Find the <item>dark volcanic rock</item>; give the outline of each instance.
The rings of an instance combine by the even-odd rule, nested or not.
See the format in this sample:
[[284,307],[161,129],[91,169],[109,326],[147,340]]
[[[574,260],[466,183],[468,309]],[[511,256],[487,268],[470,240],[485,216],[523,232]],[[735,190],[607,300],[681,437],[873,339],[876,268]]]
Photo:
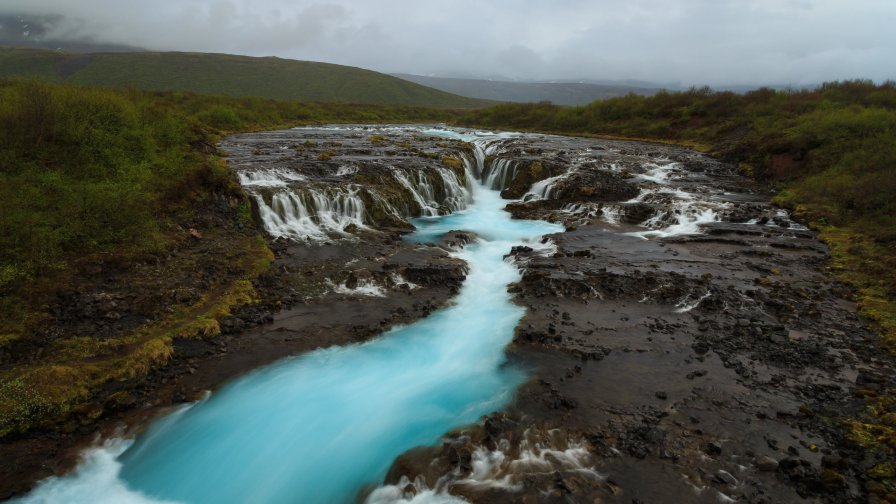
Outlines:
[[453,289],[458,289],[461,285],[466,277],[465,268],[459,265],[455,266],[447,265],[416,265],[405,268],[404,272],[406,279],[413,283],[432,287],[443,287]]
[[[882,376],[859,363],[875,362],[873,368],[892,369],[891,358],[883,363],[872,335],[838,295],[824,269],[827,249],[768,202],[766,195],[723,163],[674,147],[559,139],[575,175],[559,179],[546,198],[509,203],[507,209],[517,218],[540,218],[567,224],[567,231],[550,237],[558,248],[550,257],[522,247],[508,251],[523,266],[522,278],[508,289],[528,311],[516,331],[509,358],[534,373],[504,414],[484,420],[489,436],[467,438],[468,450],[501,450],[503,460],[514,460],[513,443],[532,432],[554,432],[568,439],[585,439],[589,455],[578,470],[592,470],[604,476],[603,486],[571,481],[562,467],[539,467],[539,474],[554,471],[555,479],[542,478],[520,464],[493,477],[517,484],[513,489],[449,484],[450,492],[474,502],[545,502],[555,498],[575,502],[802,502],[864,502],[861,458],[838,459],[826,454],[856,453],[838,420],[861,414],[863,402],[854,395],[856,388],[883,390]],[[685,235],[645,234],[641,222],[662,230],[691,216],[676,190],[707,199],[720,222],[707,222]],[[426,474],[430,486],[443,476],[452,481],[468,477],[466,467],[457,474],[444,454],[431,453],[390,476]],[[605,150],[588,152],[598,160],[573,163],[575,146],[601,143]],[[537,140],[540,155],[559,162],[560,146],[553,151],[547,140]],[[673,161],[665,191],[657,188],[664,175],[654,170]],[[434,475],[427,470],[431,467],[450,468]],[[555,452],[545,461],[567,460]]]

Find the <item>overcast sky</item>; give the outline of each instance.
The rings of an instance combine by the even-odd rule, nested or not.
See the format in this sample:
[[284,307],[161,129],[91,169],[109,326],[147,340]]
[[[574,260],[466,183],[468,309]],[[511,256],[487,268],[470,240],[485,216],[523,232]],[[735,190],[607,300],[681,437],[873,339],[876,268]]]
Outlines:
[[518,79],[636,79],[688,85],[768,84],[807,84],[846,78],[896,79],[896,0],[338,0],[317,2],[301,0],[0,0],[0,12],[60,14],[70,20],[56,28],[61,36],[89,37],[98,42],[120,43],[162,50],[220,52],[332,62],[388,72],[508,77]]

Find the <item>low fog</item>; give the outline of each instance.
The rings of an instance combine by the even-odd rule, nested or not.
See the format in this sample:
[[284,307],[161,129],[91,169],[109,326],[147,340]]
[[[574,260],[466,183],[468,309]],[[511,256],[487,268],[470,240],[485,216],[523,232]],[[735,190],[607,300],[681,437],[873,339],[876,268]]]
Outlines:
[[274,0],[261,3],[247,0],[159,0],[152,2],[129,0],[4,0],[0,13],[28,16],[57,15],[44,32],[38,28],[27,36],[44,40],[71,40],[142,47],[157,50],[217,52],[331,62],[382,71],[431,75],[529,80],[630,79],[681,85],[743,85],[770,84],[801,85],[846,78],[868,78],[880,81],[896,77],[896,31],[891,28],[896,15],[896,3],[891,0],[743,0],[558,0],[549,2],[524,0],[422,2],[418,0],[344,1],[321,2]]

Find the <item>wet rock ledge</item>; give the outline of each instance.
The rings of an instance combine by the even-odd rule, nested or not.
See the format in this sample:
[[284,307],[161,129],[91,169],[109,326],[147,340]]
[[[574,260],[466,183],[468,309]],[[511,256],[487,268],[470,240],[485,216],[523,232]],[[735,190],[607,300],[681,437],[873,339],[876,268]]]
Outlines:
[[[848,289],[825,273],[828,251],[813,234],[768,203],[770,195],[734,173],[733,168],[686,150],[655,145],[562,139],[549,146],[550,137],[515,150],[526,155],[536,149],[546,167],[567,159],[573,173],[525,200],[507,206],[516,216],[565,222],[568,231],[548,237],[557,245],[551,258],[519,246],[510,253],[524,269],[522,280],[508,288],[527,311],[508,350],[510,362],[531,371],[532,377],[508,408],[475,425],[447,435],[440,446],[414,450],[397,459],[386,481],[408,498],[426,490],[452,494],[473,502],[707,502],[878,502],[867,490],[875,487],[882,461],[848,441],[848,422],[864,409],[863,389],[892,387],[894,363],[857,316]],[[590,162],[596,151],[605,161]]]

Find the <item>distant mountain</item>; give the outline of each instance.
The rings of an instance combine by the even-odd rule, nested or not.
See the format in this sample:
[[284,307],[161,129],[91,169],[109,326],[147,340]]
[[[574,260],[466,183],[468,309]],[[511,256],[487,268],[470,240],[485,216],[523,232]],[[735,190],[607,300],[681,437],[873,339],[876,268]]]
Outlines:
[[176,90],[235,96],[258,96],[272,99],[375,104],[396,104],[445,108],[477,108],[494,104],[487,101],[455,95],[380,73],[353,67],[324,63],[300,61],[269,57],[261,58],[220,54],[168,52],[102,53],[81,54],[25,48],[0,48],[0,78],[39,76],[49,80],[115,88],[134,87],[147,90]]
[[34,15],[0,14],[0,46],[39,48],[69,52],[131,52],[145,50],[141,48],[117,44],[102,43],[83,38],[61,37],[53,34],[58,26],[66,20],[63,16],[55,15]]
[[548,101],[560,105],[583,105],[595,100],[623,96],[631,93],[648,96],[655,94],[660,89],[618,84],[600,84],[573,82],[522,82],[459,78],[432,77],[407,74],[391,74],[395,76],[422,85],[463,96],[482,99],[513,102],[535,102]]

